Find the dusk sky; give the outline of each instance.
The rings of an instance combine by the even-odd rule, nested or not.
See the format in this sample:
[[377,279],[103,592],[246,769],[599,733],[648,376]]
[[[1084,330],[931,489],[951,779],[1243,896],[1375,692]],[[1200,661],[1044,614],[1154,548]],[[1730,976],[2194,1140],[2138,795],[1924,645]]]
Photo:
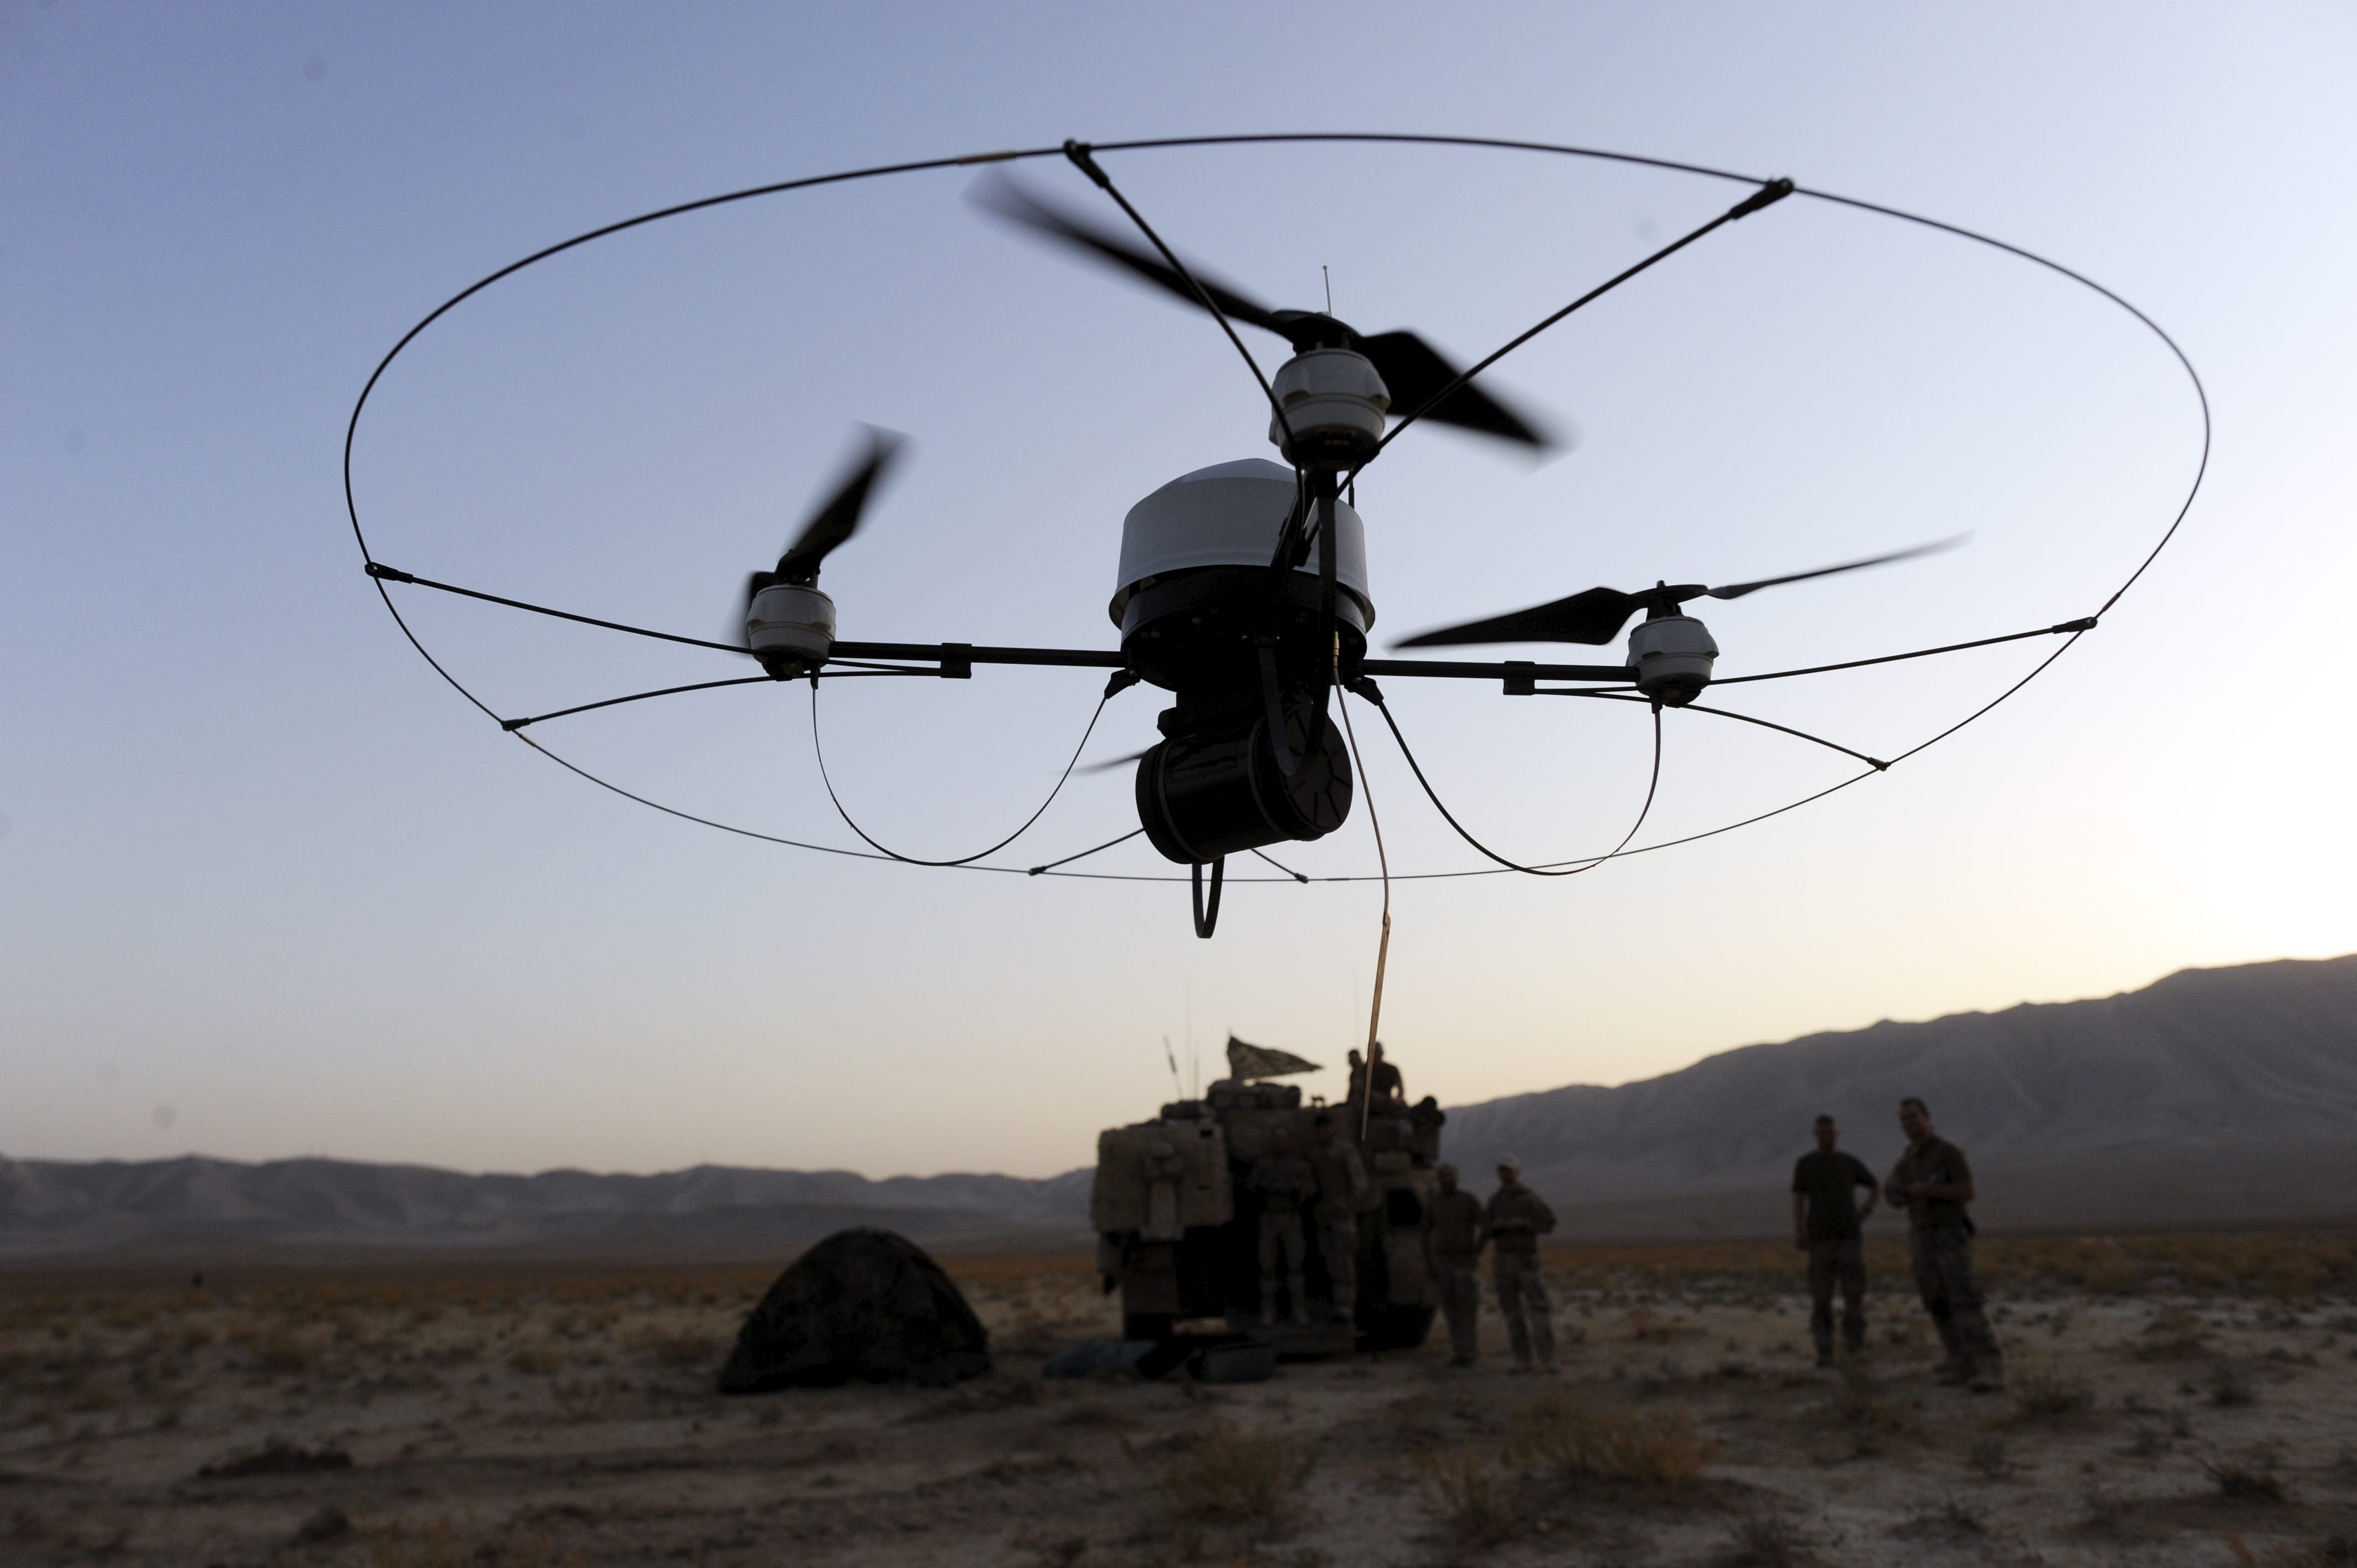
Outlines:
[[[328,1155],[501,1170],[748,1165],[1044,1175],[1087,1163],[1096,1132],[1169,1098],[1164,1039],[1211,1075],[1227,1031],[1335,1065],[1364,1027],[1382,894],[1373,883],[1232,885],[1215,940],[1193,938],[1183,884],[939,872],[772,846],[671,819],[581,781],[469,708],[404,642],[365,577],[342,508],[344,424],[370,369],[433,306],[490,270],[588,227],[720,191],[856,166],[1084,140],[1337,129],[1541,139],[1774,176],[1972,227],[2088,274],[2160,322],[2201,371],[2216,427],[2208,478],[2178,539],[2096,630],[2004,707],[1896,769],[1766,823],[1554,881],[1499,875],[1397,883],[1383,1031],[1415,1092],[1450,1102],[1652,1076],[1748,1042],[2136,988],[2177,969],[2357,950],[2348,596],[2357,576],[2357,14],[2340,5],[140,5],[5,1],[0,21],[0,1155],[59,1158]],[[1272,453],[1260,392],[1209,321],[988,222],[962,167],[752,200],[610,238],[509,279],[451,312],[393,365],[359,430],[352,482],[377,557],[424,576],[709,638],[870,423],[912,436],[903,473],[825,572],[846,639],[1105,647],[1122,515],[1189,469]],[[1798,199],[1718,232],[1503,360],[1491,380],[1578,436],[1543,465],[1439,429],[1405,437],[1360,481],[1379,643],[1600,585],[1753,579],[1969,532],[1948,554],[1706,607],[1728,676],[2044,627],[2096,611],[2168,529],[2201,457],[2200,405],[2169,350],[2121,310],[2053,274],[1953,237]],[[1178,249],[1272,301],[1422,333],[1467,361],[1741,197],[1744,188],[1679,173],[1511,152],[1296,145],[1106,154],[1106,166]],[[958,855],[1000,838],[1039,804],[1082,732],[1102,674],[983,668],[972,682],[846,681],[820,698],[834,784],[864,828],[912,855]],[[1397,680],[1385,687],[1437,789],[1476,834],[1526,860],[1609,850],[1643,799],[1651,749],[1643,710]],[[627,789],[766,833],[853,848],[812,763],[810,689],[762,684],[579,715],[525,733]],[[734,660],[396,587],[436,656],[506,715],[747,672]],[[1706,698],[1889,757],[1974,713],[2053,650],[2044,639]],[[1673,712],[1644,846],[1759,813],[1857,772],[1848,758],[1760,728]],[[1354,714],[1394,872],[1477,871],[1364,707]],[[996,865],[1034,866],[1135,826],[1127,770],[1082,776]],[[1375,869],[1366,800],[1331,840],[1271,852],[1317,876]],[[1147,745],[1163,694],[1140,687],[1108,705],[1089,760]],[[1060,158],[1017,175],[1112,224],[1120,216]],[[1140,840],[1071,868],[1172,875]]]

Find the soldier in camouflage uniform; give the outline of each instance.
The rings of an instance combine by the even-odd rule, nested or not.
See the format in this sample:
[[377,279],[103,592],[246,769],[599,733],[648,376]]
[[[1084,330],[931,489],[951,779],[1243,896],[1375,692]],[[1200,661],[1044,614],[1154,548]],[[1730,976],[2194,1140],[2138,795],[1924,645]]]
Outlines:
[[1254,1164],[1247,1179],[1262,1204],[1258,1250],[1262,1320],[1274,1321],[1276,1287],[1281,1269],[1289,1295],[1292,1320],[1298,1325],[1308,1323],[1308,1297],[1305,1277],[1305,1242],[1302,1211],[1317,1193],[1317,1176],[1309,1161],[1291,1151],[1289,1135],[1282,1127],[1270,1133],[1267,1151]]
[[1977,1195],[1973,1175],[1962,1149],[1935,1134],[1928,1109],[1921,1100],[1910,1097],[1900,1101],[1900,1121],[1910,1144],[1884,1184],[1888,1201],[1909,1210],[1913,1268],[1920,1295],[1939,1333],[1945,1354],[1938,1370],[1939,1382],[1986,1393],[2003,1387],[2002,1356],[1986,1316],[1974,1266],[1974,1227],[1965,1208]]
[[1498,1164],[1500,1188],[1490,1200],[1485,1212],[1486,1230],[1495,1246],[1494,1274],[1501,1312],[1508,1323],[1514,1371],[1530,1372],[1534,1341],[1541,1369],[1550,1373],[1556,1370],[1550,1304],[1543,1280],[1538,1251],[1538,1237],[1552,1231],[1556,1220],[1541,1197],[1521,1183],[1518,1160],[1507,1155]]
[[1478,1359],[1479,1259],[1488,1239],[1486,1218],[1480,1199],[1459,1187],[1457,1167],[1444,1163],[1435,1172],[1438,1191],[1428,1208],[1426,1233],[1429,1255],[1449,1332],[1452,1368],[1470,1369]]
[[1318,1181],[1315,1211],[1320,1251],[1331,1288],[1333,1316],[1345,1323],[1354,1318],[1358,1296],[1356,1266],[1359,1240],[1359,1216],[1369,1188],[1364,1165],[1356,1144],[1339,1138],[1333,1114],[1320,1111],[1314,1119],[1312,1145],[1308,1157]]
[[[1862,1226],[1874,1211],[1879,1187],[1865,1164],[1837,1148],[1838,1126],[1834,1116],[1817,1116],[1814,1125],[1815,1152],[1799,1157],[1791,1186],[1796,1245],[1808,1255],[1807,1278],[1812,1302],[1811,1327],[1820,1369],[1835,1366],[1833,1299],[1837,1284],[1845,1303],[1841,1326],[1846,1348],[1854,1355],[1864,1351],[1866,1336],[1866,1282]],[[1856,1204],[1855,1188],[1862,1187],[1867,1191],[1863,1208]]]

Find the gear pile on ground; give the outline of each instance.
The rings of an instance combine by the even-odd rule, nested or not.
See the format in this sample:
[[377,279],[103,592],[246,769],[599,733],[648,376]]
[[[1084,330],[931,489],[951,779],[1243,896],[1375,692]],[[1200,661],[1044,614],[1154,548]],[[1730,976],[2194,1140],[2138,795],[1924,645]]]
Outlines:
[[832,1387],[851,1381],[887,1382],[905,1380],[940,1387],[991,1370],[986,1331],[951,1278],[920,1248],[897,1234],[873,1229],[839,1232],[809,1250],[781,1274],[747,1319],[716,1383],[722,1394],[757,1393],[793,1387]]

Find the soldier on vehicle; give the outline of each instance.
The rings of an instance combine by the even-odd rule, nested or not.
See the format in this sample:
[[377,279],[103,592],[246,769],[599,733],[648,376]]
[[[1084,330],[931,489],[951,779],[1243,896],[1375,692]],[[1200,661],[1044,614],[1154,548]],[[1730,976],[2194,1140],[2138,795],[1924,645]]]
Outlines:
[[1315,1196],[1318,1181],[1309,1160],[1291,1151],[1289,1135],[1280,1127],[1270,1133],[1267,1150],[1254,1164],[1247,1179],[1262,1203],[1258,1251],[1262,1320],[1274,1322],[1277,1282],[1281,1269],[1289,1297],[1292,1322],[1308,1323],[1308,1298],[1305,1278],[1305,1243],[1302,1210]]
[[1886,1197],[1895,1207],[1904,1204],[1909,1210],[1913,1269],[1921,1297],[1939,1333],[1945,1353],[1937,1373],[1940,1383],[1987,1392],[2003,1387],[2003,1359],[1984,1311],[1973,1258],[1974,1226],[1965,1207],[1976,1197],[1975,1183],[1963,1150],[1936,1135],[1925,1101],[1911,1096],[1900,1101],[1900,1123],[1910,1144],[1885,1182]]
[[1427,1237],[1430,1260],[1448,1328],[1451,1354],[1448,1366],[1462,1369],[1474,1367],[1478,1359],[1479,1259],[1489,1239],[1486,1218],[1480,1199],[1459,1187],[1457,1167],[1444,1163],[1435,1172],[1439,1189],[1427,1210]]
[[1405,1100],[1404,1080],[1398,1068],[1387,1060],[1383,1044],[1379,1041],[1372,1044],[1367,1070],[1368,1090],[1379,1104],[1388,1101]]
[[1359,1241],[1358,1215],[1364,1205],[1369,1183],[1357,1144],[1339,1137],[1334,1115],[1321,1110],[1313,1120],[1313,1144],[1308,1157],[1317,1177],[1316,1216],[1318,1244],[1331,1287],[1333,1314],[1340,1321],[1350,1322],[1355,1316],[1358,1295],[1356,1267]]
[[[1835,1365],[1833,1297],[1837,1283],[1843,1298],[1842,1332],[1846,1348],[1853,1355],[1864,1349],[1866,1330],[1864,1302],[1866,1284],[1861,1226],[1875,1208],[1879,1185],[1866,1165],[1851,1155],[1837,1150],[1838,1127],[1833,1115],[1820,1115],[1814,1122],[1815,1152],[1801,1156],[1794,1168],[1792,1186],[1795,1246],[1807,1252],[1812,1310],[1811,1327],[1821,1369]],[[1854,1190],[1862,1186],[1867,1192],[1863,1208],[1857,1208]]]
[[1543,1281],[1538,1252],[1538,1237],[1552,1231],[1556,1222],[1545,1201],[1521,1182],[1519,1162],[1511,1155],[1501,1158],[1498,1167],[1500,1187],[1488,1203],[1484,1217],[1489,1238],[1496,1245],[1493,1266],[1500,1309],[1508,1325],[1514,1372],[1530,1372],[1534,1340],[1540,1367],[1545,1372],[1555,1371],[1555,1355],[1551,1319],[1551,1305]]
[[1348,1081],[1345,1098],[1346,1103],[1354,1109],[1365,1099],[1367,1085],[1367,1069],[1361,1053],[1354,1048],[1347,1052]]

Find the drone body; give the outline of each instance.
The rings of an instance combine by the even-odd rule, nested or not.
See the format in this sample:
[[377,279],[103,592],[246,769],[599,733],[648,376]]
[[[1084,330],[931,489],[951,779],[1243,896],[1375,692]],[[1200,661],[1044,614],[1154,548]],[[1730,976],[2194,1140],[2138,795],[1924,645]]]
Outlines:
[[[545,720],[685,692],[807,678],[815,754],[819,682],[876,675],[970,677],[976,663],[1110,670],[1104,700],[1140,682],[1170,693],[1157,744],[1135,758],[1138,830],[1167,860],[1192,867],[1198,936],[1212,934],[1224,857],[1286,841],[1318,840],[1342,826],[1351,809],[1355,746],[1329,715],[1345,690],[1380,712],[1431,802],[1461,837],[1505,871],[1568,875],[1620,854],[1527,865],[1500,856],[1464,830],[1426,780],[1372,676],[1499,682],[1503,694],[1577,696],[1652,705],[1658,781],[1662,710],[1683,708],[1774,729],[1886,769],[1889,763],[1760,717],[1696,704],[1714,680],[1717,644],[1686,604],[1892,563],[1952,546],[1958,539],[1732,585],[1657,583],[1632,592],[1600,585],[1521,610],[1425,633],[1396,647],[1615,643],[1627,631],[1625,658],[1591,664],[1369,658],[1374,618],[1363,523],[1352,503],[1361,474],[1411,425],[1447,426],[1527,454],[1560,448],[1546,422],[1517,409],[1480,377],[1501,358],[1598,297],[1715,231],[1798,194],[1956,234],[2035,263],[2100,293],[2160,337],[2201,391],[2190,364],[2151,320],[2091,281],[2023,250],[1951,225],[1794,185],[1620,154],[1473,138],[1321,134],[1125,143],[1125,150],[1257,141],[1443,144],[1654,165],[1752,187],[1742,200],[1575,299],[1465,369],[1409,328],[1366,334],[1325,311],[1272,307],[1178,258],[1103,170],[1087,144],[948,158],[787,182],[662,209],[582,234],[493,274],[447,300],[393,345],[362,390],[345,436],[345,497],[366,570],[398,622],[387,583],[412,584],[613,630],[750,656],[762,674],[651,690],[526,717],[502,718],[436,661],[434,668],[511,735]],[[1118,207],[1150,249],[992,171],[968,190],[984,211],[1208,314],[1247,363],[1269,410],[1268,435],[1283,463],[1251,458],[1197,470],[1154,489],[1126,514],[1110,615],[1120,632],[1119,650],[836,641],[836,606],[817,584],[823,559],[855,534],[901,443],[880,430],[770,569],[751,573],[726,641],[713,642],[527,603],[409,574],[373,558],[351,499],[352,435],[379,377],[423,328],[496,280],[599,236],[724,202],[852,179],[1055,156],[1059,152]],[[2093,628],[2094,616],[1943,647],[1738,678],[1768,681]],[[1265,377],[1237,329],[1280,337],[1290,355]],[[976,854],[918,865],[1019,871],[981,863],[1039,820],[1037,811],[1013,834]],[[883,858],[912,861],[871,839],[835,799],[843,822]],[[1078,875],[1056,868],[1125,841],[1117,839],[1027,873]],[[2176,521],[2190,507],[2209,452],[2205,400],[2202,459]],[[709,823],[794,847],[859,853]]]

